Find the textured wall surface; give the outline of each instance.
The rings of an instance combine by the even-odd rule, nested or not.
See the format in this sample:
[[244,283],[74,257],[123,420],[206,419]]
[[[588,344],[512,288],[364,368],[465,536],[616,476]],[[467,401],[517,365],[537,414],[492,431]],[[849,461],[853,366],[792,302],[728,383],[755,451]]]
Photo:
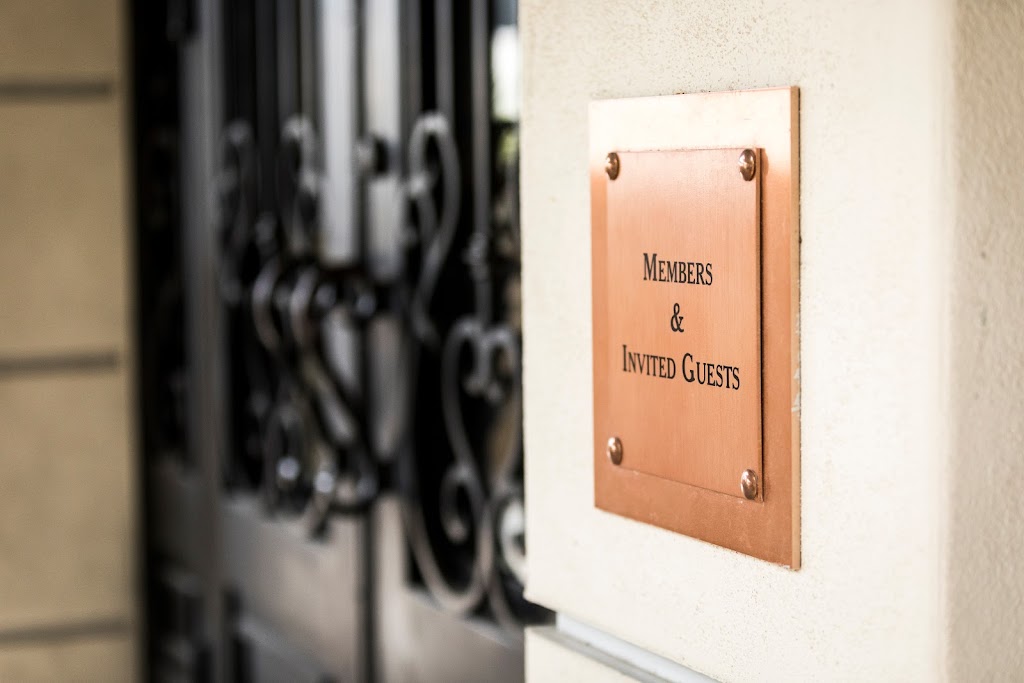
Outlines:
[[[952,8],[945,3],[905,0],[824,2],[813,0],[522,1],[524,84],[522,172],[527,509],[530,598],[660,655],[723,680],[934,680],[942,676],[944,500],[950,444],[948,256],[954,228],[949,151],[952,135]],[[801,259],[802,383],[802,570],[794,572],[593,509],[589,202],[587,170],[587,103],[593,99],[789,85],[801,87],[802,240]]]
[[47,644],[31,643],[20,643],[0,649],[0,680],[18,683],[126,683],[139,680],[134,674],[134,654],[128,639],[100,638],[85,636]]
[[136,649],[135,514],[130,308],[130,239],[127,179],[126,75],[122,56],[125,3],[115,0],[0,0],[0,355],[0,681],[134,681]]
[[955,415],[954,453],[949,481],[947,579],[949,604],[947,642],[951,680],[1020,680],[1024,668],[1024,499],[1018,484],[1024,480],[1024,193],[1024,6],[1017,0],[960,0],[956,15],[955,36],[956,138],[955,142],[956,226],[949,267],[955,290],[951,320],[952,407]]
[[117,69],[121,56],[120,12],[127,4],[120,0],[3,0],[0,4],[0,76],[7,82],[30,83],[37,79],[52,83],[68,76],[77,79],[102,79]]

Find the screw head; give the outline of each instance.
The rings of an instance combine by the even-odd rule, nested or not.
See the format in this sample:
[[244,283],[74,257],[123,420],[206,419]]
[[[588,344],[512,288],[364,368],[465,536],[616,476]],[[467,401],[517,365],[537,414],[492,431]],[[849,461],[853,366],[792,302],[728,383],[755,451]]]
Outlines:
[[614,180],[618,177],[620,169],[620,162],[617,153],[611,152],[606,156],[605,169],[608,176],[611,180]]
[[607,444],[607,453],[610,460],[614,465],[618,465],[621,463],[623,456],[623,445],[619,437],[614,437],[609,438]]
[[758,496],[758,478],[756,472],[749,469],[742,472],[740,483],[740,489],[746,499],[753,500]]
[[756,169],[756,155],[753,149],[745,149],[740,155],[737,164],[744,181],[749,181],[753,179]]

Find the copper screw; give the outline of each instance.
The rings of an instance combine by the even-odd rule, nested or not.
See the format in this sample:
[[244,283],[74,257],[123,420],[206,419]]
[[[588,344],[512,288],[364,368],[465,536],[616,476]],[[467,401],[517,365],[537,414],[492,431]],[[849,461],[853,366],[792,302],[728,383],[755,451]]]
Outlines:
[[618,177],[620,169],[620,162],[617,153],[611,152],[606,156],[605,169],[608,176],[611,180],[614,180]]
[[753,149],[744,149],[740,156],[737,163],[742,176],[745,181],[749,181],[753,179],[756,169],[756,155]]
[[757,497],[758,491],[758,478],[756,473],[752,470],[748,469],[743,472],[741,476],[740,485],[741,490],[745,498],[749,500],[753,500]]
[[623,456],[623,445],[621,441],[618,437],[612,437],[608,439],[607,446],[607,453],[610,460],[614,465],[618,465],[621,463]]

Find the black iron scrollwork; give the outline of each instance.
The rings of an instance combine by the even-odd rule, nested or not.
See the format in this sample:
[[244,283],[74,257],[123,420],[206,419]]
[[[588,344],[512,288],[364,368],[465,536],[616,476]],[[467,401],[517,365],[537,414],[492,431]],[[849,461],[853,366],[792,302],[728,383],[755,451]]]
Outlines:
[[[421,343],[436,346],[440,341],[438,332],[430,316],[429,309],[443,267],[447,259],[458,224],[461,186],[461,176],[457,150],[448,122],[437,111],[421,115],[412,130],[409,142],[409,178],[407,192],[415,208],[422,256],[418,280],[414,288],[411,317],[414,332]],[[427,162],[429,144],[435,141],[439,154],[440,177],[432,174]],[[434,190],[438,183],[443,190],[443,201],[439,212]]]
[[[471,305],[445,327],[430,315],[444,269],[457,270],[458,260],[448,258],[460,223],[461,185],[459,158],[448,122],[438,112],[421,115],[410,138],[408,191],[420,233],[419,262],[410,315],[413,363],[421,383],[420,412],[425,411],[423,386],[439,390],[444,442],[432,448],[425,438],[416,438],[403,494],[403,515],[417,567],[428,590],[445,609],[464,616],[485,610],[515,634],[521,622],[540,612],[521,598],[525,578],[524,515],[521,475],[522,441],[521,357],[518,328],[518,243],[515,211],[505,205],[495,212],[495,223],[505,230],[497,241],[489,223],[475,228],[464,240],[462,273],[448,273],[448,283],[471,281]],[[432,170],[426,162],[429,147],[435,147],[437,168]],[[515,165],[514,154],[503,163]],[[497,307],[493,298],[501,290]]]
[[375,498],[379,486],[376,465],[365,439],[367,419],[360,401],[326,360],[324,322],[328,315],[338,315],[354,326],[365,325],[375,308],[376,293],[358,268],[332,269],[318,263],[315,247],[320,180],[318,167],[319,144],[311,123],[299,115],[285,122],[280,143],[281,159],[277,174],[281,210],[255,215],[253,198],[258,174],[251,132],[243,122],[229,125],[225,134],[221,192],[227,236],[222,263],[222,295],[234,314],[238,342],[245,359],[242,379],[247,382],[246,421],[256,438],[241,446],[248,460],[259,463],[258,473],[250,473],[250,482],[259,484],[269,507],[280,512],[302,513],[312,531],[321,529],[329,513],[360,510]]
[[[457,129],[446,115],[431,110],[416,117],[405,142],[379,139],[367,131],[353,154],[368,184],[376,174],[404,174],[405,219],[413,228],[405,248],[403,276],[375,282],[368,263],[330,268],[319,259],[317,245],[322,229],[360,234],[377,227],[368,215],[364,226],[321,225],[322,149],[313,120],[299,114],[284,121],[273,157],[258,152],[251,130],[243,123],[230,124],[224,133],[221,190],[225,231],[222,295],[231,311],[241,401],[235,434],[246,434],[228,478],[261,490],[268,507],[280,514],[303,515],[311,531],[321,530],[329,514],[363,511],[381,491],[383,462],[397,458],[393,481],[399,490],[404,524],[418,578],[443,609],[455,614],[487,616],[508,627],[511,635],[543,612],[522,598],[525,575],[521,360],[519,310],[518,132],[513,122],[493,123],[484,136]],[[330,317],[356,333],[366,348],[359,363],[392,362],[408,371],[409,381],[396,385],[405,405],[399,452],[376,453],[370,436],[381,423],[397,417],[367,403],[368,387],[354,386],[331,363],[324,322]],[[400,324],[403,342],[395,359],[370,346],[369,327],[381,312]],[[495,162],[485,178],[474,177],[463,165],[481,148]],[[486,221],[466,210],[480,202],[488,203]],[[259,201],[258,192],[271,184],[274,202]],[[388,151],[405,147],[405,159],[387,158]],[[259,168],[269,157],[275,168]],[[473,116],[488,116],[484,107]]]

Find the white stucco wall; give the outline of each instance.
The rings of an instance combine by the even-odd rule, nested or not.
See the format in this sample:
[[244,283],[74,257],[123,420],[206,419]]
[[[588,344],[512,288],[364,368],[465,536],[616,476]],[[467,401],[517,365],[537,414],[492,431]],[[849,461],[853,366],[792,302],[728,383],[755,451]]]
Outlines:
[[947,520],[944,593],[947,606],[944,651],[952,680],[1019,680],[1024,674],[1024,456],[1024,96],[1024,4],[1016,0],[960,0],[954,21],[955,81],[953,164],[956,227],[949,258],[953,297],[949,322],[953,452],[948,470],[948,505],[943,506]]
[[[1006,675],[1023,648],[1009,608],[1020,601],[1022,507],[1006,477],[1023,481],[1020,354],[1022,282],[1021,42],[1018,2],[902,0],[714,0],[521,0],[524,83],[522,182],[525,412],[530,599],[711,676],[726,680],[970,680],[999,647],[1017,646],[985,670]],[[802,569],[797,573],[593,509],[590,257],[586,103],[593,99],[789,85],[801,88]],[[979,105],[978,97],[995,97],[1007,78],[1015,90],[1009,106]],[[998,76],[979,74],[978,63],[1001,51],[992,34],[1003,44]],[[980,385],[970,360],[979,356],[987,379]]]

